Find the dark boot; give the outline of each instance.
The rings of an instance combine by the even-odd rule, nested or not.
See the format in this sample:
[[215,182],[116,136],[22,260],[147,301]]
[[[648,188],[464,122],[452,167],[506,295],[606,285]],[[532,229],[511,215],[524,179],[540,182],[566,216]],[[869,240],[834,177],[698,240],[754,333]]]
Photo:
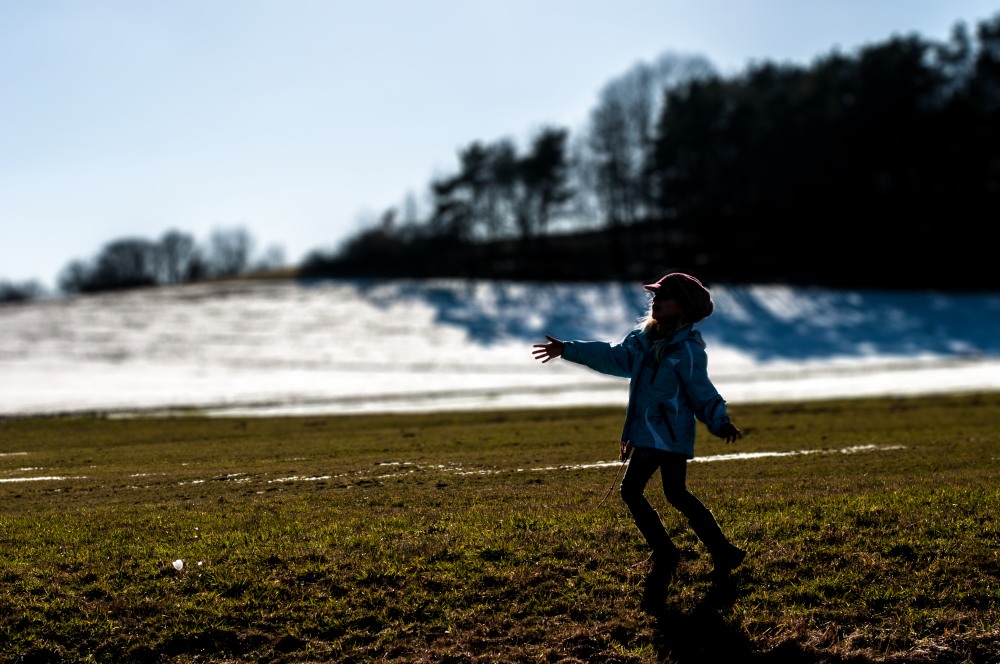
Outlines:
[[719,577],[727,576],[730,572],[741,564],[748,553],[739,547],[727,542],[727,546],[721,550],[712,552],[714,567],[712,574]]
[[725,576],[741,564],[747,555],[746,551],[728,541],[711,512],[707,509],[695,518],[689,519],[689,523],[696,534],[710,552],[714,563],[713,576]]

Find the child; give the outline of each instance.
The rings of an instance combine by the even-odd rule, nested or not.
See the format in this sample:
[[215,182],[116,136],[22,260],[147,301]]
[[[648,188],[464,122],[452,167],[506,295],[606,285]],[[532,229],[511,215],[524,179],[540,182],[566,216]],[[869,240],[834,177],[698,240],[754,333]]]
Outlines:
[[630,378],[630,392],[621,446],[621,459],[631,457],[619,491],[651,550],[652,576],[668,581],[673,580],[680,553],[668,535],[658,515],[644,495],[645,486],[659,468],[667,501],[681,512],[713,558],[715,578],[724,578],[744,560],[747,552],[729,542],[709,509],[685,487],[687,460],[694,457],[695,419],[702,421],[712,433],[730,443],[743,436],[730,420],[725,402],[709,378],[704,340],[693,324],[710,315],[715,307],[708,290],[693,276],[675,271],[644,287],[653,294],[648,314],[620,344],[592,341],[562,341],[547,335],[548,343],[534,345],[533,356],[544,363],[559,356],[606,374]]

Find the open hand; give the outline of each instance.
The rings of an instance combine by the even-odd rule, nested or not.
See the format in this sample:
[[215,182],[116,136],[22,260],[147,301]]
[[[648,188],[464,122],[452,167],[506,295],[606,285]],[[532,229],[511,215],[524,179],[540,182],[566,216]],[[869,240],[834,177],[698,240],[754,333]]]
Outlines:
[[534,358],[540,360],[545,363],[555,358],[559,357],[563,354],[564,346],[563,342],[548,335],[545,335],[549,343],[541,344],[535,344],[533,354]]

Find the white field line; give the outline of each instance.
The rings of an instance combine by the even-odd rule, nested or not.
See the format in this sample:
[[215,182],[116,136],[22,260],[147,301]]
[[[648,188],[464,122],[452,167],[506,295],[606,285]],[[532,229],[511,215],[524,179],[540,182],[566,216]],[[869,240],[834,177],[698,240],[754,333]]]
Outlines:
[[[890,446],[861,445],[844,448],[837,450],[828,449],[781,452],[752,452],[715,455],[693,458],[691,462],[709,462],[739,460],[776,457],[800,456],[814,454],[834,454],[838,453],[847,454],[874,451],[883,451],[901,449],[906,447],[900,445]],[[602,468],[619,465],[621,461],[609,461],[586,464],[543,467],[529,469],[533,472],[540,471],[573,470],[595,468]],[[524,472],[524,469],[519,469],[515,472]]]
[[[871,445],[860,445],[837,449],[804,450],[784,452],[756,452],[725,454],[693,458],[693,462],[706,462],[744,460],[771,457],[780,457],[801,456],[815,454],[852,454],[856,453],[905,449],[902,445],[883,446]],[[491,475],[509,472],[521,473],[526,472],[547,472],[606,468],[620,465],[622,461],[604,461],[592,463],[528,468],[518,468],[513,470],[491,469],[468,470],[458,466],[449,468],[441,465],[419,467],[412,463],[388,462],[379,465],[416,466],[404,474],[409,474],[417,470],[439,470],[458,475]],[[387,479],[401,476],[405,473],[379,475],[375,479]]]
[[332,475],[323,475],[321,476],[292,476],[284,478],[279,478],[268,480],[268,483],[283,483],[299,481],[319,481],[331,479]]
[[[421,465],[410,462],[382,462],[376,465],[381,467],[388,466],[400,467],[401,473],[385,473],[368,477],[377,480],[392,479],[414,474],[420,471],[436,471],[460,476],[475,475],[494,475],[508,473],[569,471],[574,470],[597,469],[618,466],[620,461],[592,462],[594,463],[512,469],[469,469],[459,466],[452,466],[441,464]],[[770,457],[786,457],[816,454],[848,454],[905,449],[905,446],[897,445],[890,446],[860,445],[837,449],[804,450],[784,452],[759,452],[724,454],[696,458],[691,461],[704,462],[746,460]],[[319,481],[346,477],[347,473],[335,475],[309,476],[292,476],[267,480],[267,483],[287,483],[301,481]]]
[[834,454],[838,453],[847,454],[874,451],[883,451],[905,449],[902,445],[883,446],[869,445],[861,445],[844,448],[837,450],[826,449],[816,450],[807,450],[784,452],[758,452],[725,454],[691,459],[695,462],[707,462],[776,457],[798,456],[814,454]]
[[[372,477],[372,479],[392,479],[426,470],[443,472],[458,475],[491,475],[509,472],[517,473],[530,472],[548,472],[605,468],[620,465],[621,461],[604,461],[595,463],[512,469],[487,469],[469,470],[459,466],[449,466],[440,464],[423,466],[409,462],[382,462],[378,466],[392,466],[405,467],[404,472],[383,474]],[[905,449],[902,445],[879,446],[875,445],[860,445],[837,449],[804,450],[784,452],[754,452],[713,455],[693,459],[692,462],[707,462],[745,460],[773,457],[783,457],[802,456],[814,454],[848,454]],[[337,475],[292,476],[267,480],[267,484],[307,481],[322,481],[342,477],[347,474]],[[60,481],[86,479],[86,477],[43,476],[39,477],[0,478],[0,483],[28,482],[33,481]],[[211,479],[242,483],[250,482],[253,478],[243,473],[232,473]],[[197,479],[179,482],[179,485],[202,484],[209,480]],[[129,477],[139,477],[145,474],[137,474]]]
[[58,481],[71,480],[86,479],[86,477],[47,476],[42,476],[40,477],[8,478],[0,479],[0,483],[30,482],[33,481]]

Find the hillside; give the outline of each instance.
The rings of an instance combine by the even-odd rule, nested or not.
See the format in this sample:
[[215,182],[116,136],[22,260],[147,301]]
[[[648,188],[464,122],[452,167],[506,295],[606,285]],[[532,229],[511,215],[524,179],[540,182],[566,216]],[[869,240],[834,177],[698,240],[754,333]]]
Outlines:
[[[529,349],[547,333],[563,338],[620,339],[643,312],[647,295],[636,282],[520,282],[473,280],[257,280],[144,289],[0,307],[0,415],[67,412],[196,409],[217,413],[336,413],[481,409],[532,406],[625,404],[624,382],[561,361],[538,366]],[[709,345],[711,373],[726,398],[733,403],[846,396],[899,395],[1000,389],[1000,295],[722,285],[713,288],[717,313],[699,324]]]

